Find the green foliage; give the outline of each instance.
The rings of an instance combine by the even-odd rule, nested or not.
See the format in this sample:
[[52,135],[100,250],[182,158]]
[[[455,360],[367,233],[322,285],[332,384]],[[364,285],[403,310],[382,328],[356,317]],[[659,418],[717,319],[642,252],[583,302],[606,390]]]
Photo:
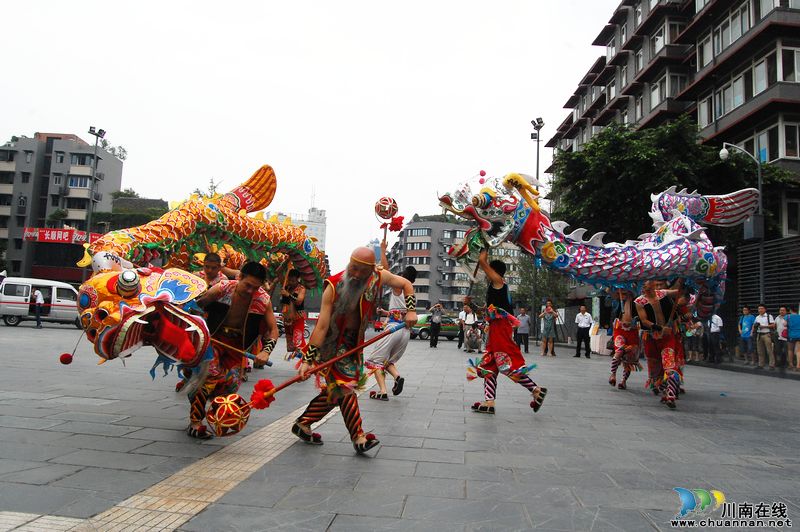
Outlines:
[[110,196],[114,199],[125,198],[140,198],[140,195],[133,189],[131,187],[118,191],[112,192]]
[[536,268],[533,257],[525,255],[517,262],[518,268],[517,273],[520,279],[520,283],[513,297],[516,306],[524,306],[531,308],[539,309],[542,299],[552,299],[556,307],[565,306],[568,289],[568,279],[561,274],[545,268]]
[[48,216],[47,221],[50,222],[58,222],[63,220],[67,218],[68,214],[68,210],[60,208],[55,210]]
[[[744,188],[757,188],[756,165],[744,155],[732,156],[725,162],[719,158],[719,148],[698,144],[696,123],[685,117],[659,127],[637,131],[618,124],[607,127],[577,152],[558,152],[554,160],[555,177],[550,198],[557,198],[558,205],[551,219],[568,221],[572,228],[585,227],[589,234],[599,231],[607,232],[606,242],[615,241],[622,242],[652,230],[651,220],[647,215],[651,206],[650,194],[660,192],[672,186],[694,190],[706,195],[725,194]],[[764,202],[768,233],[775,235],[778,230],[776,217],[768,210],[770,197],[792,183],[789,172],[770,165],[763,165]],[[741,228],[722,229],[709,227],[709,236],[715,243],[733,245],[741,239]]]

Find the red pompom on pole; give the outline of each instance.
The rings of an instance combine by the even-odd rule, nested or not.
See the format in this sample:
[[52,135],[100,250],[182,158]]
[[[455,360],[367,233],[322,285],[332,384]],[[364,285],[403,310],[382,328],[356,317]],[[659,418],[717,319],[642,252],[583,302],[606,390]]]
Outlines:
[[251,396],[251,406],[255,409],[266,409],[275,400],[274,395],[275,386],[269,379],[262,379],[257,382]]
[[70,353],[62,353],[59,359],[62,365],[68,365],[72,363],[73,359],[73,355]]

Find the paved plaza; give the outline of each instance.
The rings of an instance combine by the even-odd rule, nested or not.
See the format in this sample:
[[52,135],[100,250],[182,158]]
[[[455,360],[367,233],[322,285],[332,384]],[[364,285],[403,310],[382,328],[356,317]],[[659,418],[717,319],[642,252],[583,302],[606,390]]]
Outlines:
[[[287,433],[291,420],[315,393],[311,380],[288,388],[267,410],[255,412],[242,435],[199,443],[185,436],[187,400],[174,392],[175,376],[149,378],[152,352],[144,348],[124,364],[117,361],[98,366],[87,342],[81,343],[72,366],[58,363],[59,353],[71,350],[81,332],[65,326],[48,325],[38,331],[27,323],[15,328],[0,326],[0,530],[172,530],[195,531],[304,530],[671,530],[669,522],[682,506],[674,487],[723,491],[728,501],[785,505],[789,519],[800,518],[800,405],[797,381],[701,367],[687,368],[686,393],[671,412],[643,387],[644,373],[633,374],[626,392],[607,385],[608,357],[574,358],[568,349],[559,349],[557,358],[528,357],[539,365],[532,378],[550,390],[541,412],[533,414],[524,388],[500,377],[496,416],[472,413],[468,407],[483,396],[480,381],[465,381],[466,353],[457,351],[455,342],[441,341],[438,349],[429,349],[426,341],[412,341],[400,368],[406,378],[405,392],[386,403],[360,398],[366,429],[377,433],[383,445],[369,457],[355,456],[338,412],[317,428],[326,442],[322,447],[306,446]],[[276,355],[274,367],[254,374],[242,390],[247,398],[256,379],[268,377],[278,384],[295,372]]]

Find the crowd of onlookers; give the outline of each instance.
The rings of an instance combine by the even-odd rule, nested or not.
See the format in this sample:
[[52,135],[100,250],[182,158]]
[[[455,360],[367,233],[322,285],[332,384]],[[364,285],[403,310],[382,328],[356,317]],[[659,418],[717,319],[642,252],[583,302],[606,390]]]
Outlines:
[[777,316],[768,313],[765,305],[758,305],[757,310],[757,315],[753,315],[748,305],[743,307],[737,323],[738,339],[738,357],[744,360],[744,365],[751,365],[761,369],[775,370],[777,368],[785,368],[792,371],[800,371],[800,316],[793,307],[781,306]]

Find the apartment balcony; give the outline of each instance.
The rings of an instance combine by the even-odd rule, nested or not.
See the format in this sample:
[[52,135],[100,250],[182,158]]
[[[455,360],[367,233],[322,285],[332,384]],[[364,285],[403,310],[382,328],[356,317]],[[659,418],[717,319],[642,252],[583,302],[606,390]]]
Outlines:
[[670,20],[678,21],[686,19],[680,16],[683,8],[683,0],[660,0],[644,17],[643,21],[638,27],[634,28],[633,34],[639,36],[649,36],[653,30],[663,23],[665,17],[670,16]]
[[88,165],[71,165],[70,167],[69,174],[73,176],[83,176],[92,177],[92,166]]
[[699,34],[710,29],[719,16],[731,8],[730,2],[717,0],[711,0],[701,11],[693,16],[684,31],[679,34],[675,40],[676,43],[689,44],[693,44],[696,40]]
[[16,170],[16,161],[0,161],[0,171],[7,171],[12,172]]
[[791,37],[797,34],[800,27],[800,10],[781,8],[776,8],[741,37],[718,55],[707,65],[694,74],[694,79],[679,96],[680,99],[695,99],[703,92],[714,87],[720,80],[725,78],[738,69],[742,67],[742,63],[751,59],[754,50],[760,50],[768,44],[780,37]]
[[616,116],[619,111],[628,107],[629,105],[630,96],[620,95],[610,101],[597,116],[593,122],[593,125],[600,126],[607,126]]
[[759,122],[781,113],[800,113],[800,84],[788,82],[778,82],[745,103],[699,131],[699,135],[703,142],[709,142],[722,135],[727,139],[733,138],[738,134],[745,131],[751,132]]
[[664,67],[682,64],[691,52],[691,46],[683,45],[666,44],[643,68],[634,79],[635,82],[646,82],[650,81],[657,75],[661,74]]
[[90,199],[90,190],[87,188],[80,188],[62,187],[61,191],[62,190],[66,189],[62,194],[69,198],[82,199]]
[[10,216],[11,214],[11,206],[9,205],[0,205],[0,216]]
[[0,194],[13,194],[13,184],[0,184]]
[[66,220],[86,220],[87,210],[81,209],[67,209],[67,213]]
[[637,129],[657,126],[684,113],[687,107],[687,103],[679,101],[671,97],[668,97],[654,108],[636,124]]

